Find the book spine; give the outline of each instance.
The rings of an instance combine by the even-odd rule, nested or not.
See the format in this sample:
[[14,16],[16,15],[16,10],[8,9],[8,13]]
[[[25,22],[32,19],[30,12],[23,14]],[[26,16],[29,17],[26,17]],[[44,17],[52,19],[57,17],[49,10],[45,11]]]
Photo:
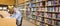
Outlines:
[[57,16],[56,15],[56,14],[52,14],[52,16],[55,20]]
[[44,8],[41,8],[42,11],[44,11]]
[[41,1],[40,6],[43,6],[43,3]]
[[51,24],[53,22],[49,19],[47,19],[47,24]]
[[45,7],[45,12],[47,12],[47,7]]
[[56,12],[58,12],[58,7],[56,7]]
[[51,18],[52,16],[52,14],[51,13],[47,13],[47,18]]
[[59,13],[60,11],[60,6],[59,8]]
[[50,1],[48,1],[48,6],[51,6],[52,4],[52,2]]
[[60,4],[60,0],[58,0],[58,4]]
[[59,19],[60,21],[60,14],[58,14],[57,19]]
[[50,7],[47,7],[47,12],[50,12]]

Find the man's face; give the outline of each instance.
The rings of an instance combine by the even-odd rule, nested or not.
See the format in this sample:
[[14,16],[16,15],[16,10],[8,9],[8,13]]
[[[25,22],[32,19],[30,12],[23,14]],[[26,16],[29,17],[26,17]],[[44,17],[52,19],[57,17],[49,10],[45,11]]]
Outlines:
[[14,8],[13,11],[16,12],[16,8]]

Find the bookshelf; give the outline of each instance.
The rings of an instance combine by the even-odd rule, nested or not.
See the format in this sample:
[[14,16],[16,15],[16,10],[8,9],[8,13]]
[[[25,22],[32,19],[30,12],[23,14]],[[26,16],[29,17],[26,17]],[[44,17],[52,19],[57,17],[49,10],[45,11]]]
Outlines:
[[60,21],[60,15],[59,17],[60,13],[60,0],[29,0],[27,1],[26,2],[26,19],[31,22],[37,26],[60,26],[60,23],[59,25]]

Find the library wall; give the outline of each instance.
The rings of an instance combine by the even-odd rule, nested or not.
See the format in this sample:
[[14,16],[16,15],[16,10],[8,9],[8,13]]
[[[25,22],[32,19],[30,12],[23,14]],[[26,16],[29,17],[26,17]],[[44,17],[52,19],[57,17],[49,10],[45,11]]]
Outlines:
[[0,4],[9,5],[14,5],[15,1],[16,0],[0,0]]

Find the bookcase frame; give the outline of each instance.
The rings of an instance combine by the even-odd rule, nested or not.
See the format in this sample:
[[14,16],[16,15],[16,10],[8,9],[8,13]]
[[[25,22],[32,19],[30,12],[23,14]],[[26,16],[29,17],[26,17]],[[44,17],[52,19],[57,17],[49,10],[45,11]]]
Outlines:
[[[41,12],[42,13],[43,11],[44,15],[44,26],[46,26],[47,25],[46,20],[47,19],[51,19],[52,23],[51,26],[54,26],[54,19],[53,17],[52,18],[48,18],[46,17],[46,13],[60,13],[58,12],[50,12],[46,11],[45,7],[46,9],[46,7],[50,7],[45,5],[44,7],[43,5],[44,9],[44,11],[35,10],[37,11],[34,12]],[[37,20],[38,19],[35,19],[29,18],[35,21],[33,22],[35,23],[31,22],[32,23],[36,25],[37,26],[40,26],[36,24],[38,23],[36,22],[42,22]],[[25,6],[24,10],[25,9],[26,9],[27,5],[26,2],[31,2],[32,4],[31,0],[27,1],[26,0],[24,4]],[[26,20],[27,16],[26,18],[27,15],[25,14],[27,14],[26,10],[24,12],[25,16],[24,16]],[[38,2],[34,2],[33,4],[38,4],[36,3],[44,2],[42,1]],[[58,2],[59,0],[56,1],[57,3],[55,6],[59,6]],[[42,7],[42,6],[37,6],[39,7],[35,7],[38,8]],[[44,0],[46,2],[49,0]],[[51,7],[53,6],[54,7],[53,5],[50,6]],[[37,16],[38,15],[35,15],[33,16]],[[56,20],[57,20],[59,19],[55,19]],[[31,13],[30,15],[32,15]],[[35,0],[35,1],[36,1],[37,0]],[[32,11],[31,10],[31,12],[32,12]],[[39,17],[40,16],[38,16],[38,17]],[[49,23],[49,25],[50,25],[50,24]]]

